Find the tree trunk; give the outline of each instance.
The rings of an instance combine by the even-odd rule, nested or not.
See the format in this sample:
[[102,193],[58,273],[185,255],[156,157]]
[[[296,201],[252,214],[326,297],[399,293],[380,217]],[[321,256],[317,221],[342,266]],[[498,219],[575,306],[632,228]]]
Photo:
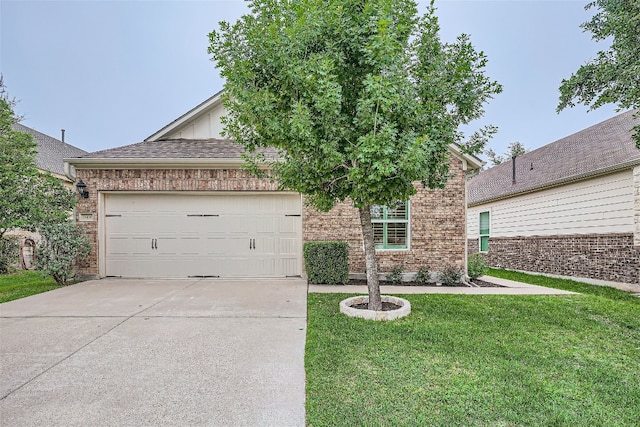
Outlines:
[[370,204],[359,209],[360,219],[364,243],[366,266],[366,271],[368,291],[369,298],[368,309],[378,311],[382,310],[382,304],[381,300],[378,276],[375,249],[373,226],[371,221]]

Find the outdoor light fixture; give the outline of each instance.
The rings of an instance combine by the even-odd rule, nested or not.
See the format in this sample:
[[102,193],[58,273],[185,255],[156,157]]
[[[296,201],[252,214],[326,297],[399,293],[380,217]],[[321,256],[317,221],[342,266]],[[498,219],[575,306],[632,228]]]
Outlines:
[[76,186],[77,190],[81,197],[86,199],[87,198],[89,197],[89,193],[87,189],[86,190],[87,186],[82,180],[79,180],[76,184]]

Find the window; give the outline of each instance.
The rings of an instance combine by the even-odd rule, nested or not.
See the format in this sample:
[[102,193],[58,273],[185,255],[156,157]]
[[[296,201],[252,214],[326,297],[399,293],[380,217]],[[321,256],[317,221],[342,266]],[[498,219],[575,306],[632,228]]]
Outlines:
[[487,210],[487,212],[481,212],[479,218],[479,244],[480,252],[487,252],[488,250],[489,239],[490,229],[490,214]]
[[372,221],[374,232],[374,241],[377,249],[408,249],[409,235],[409,202],[401,202],[391,207],[376,205],[371,208]]

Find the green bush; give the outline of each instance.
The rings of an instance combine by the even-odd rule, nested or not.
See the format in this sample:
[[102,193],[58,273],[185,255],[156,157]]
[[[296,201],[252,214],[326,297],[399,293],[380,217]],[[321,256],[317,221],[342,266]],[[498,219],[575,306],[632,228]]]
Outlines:
[[38,230],[41,234],[42,240],[37,250],[36,267],[45,274],[53,277],[56,282],[61,285],[66,284],[75,277],[75,264],[78,258],[86,257],[90,251],[90,246],[88,238],[82,229],[72,222],[63,222],[59,223],[51,223],[40,226]]
[[415,282],[419,284],[426,284],[430,282],[431,280],[431,276],[430,271],[428,267],[423,266],[419,268],[415,277]]
[[309,284],[327,284],[334,285],[347,283],[349,279],[348,250],[348,246],[346,242],[325,241],[321,242],[306,242],[303,248],[306,272]]
[[397,284],[395,285],[401,284],[403,277],[404,270],[404,266],[400,265],[396,265],[398,266],[393,267],[391,271],[391,272],[386,275],[386,281],[392,284]]
[[485,274],[488,268],[486,259],[483,253],[475,253],[468,256],[467,267],[467,272],[468,276],[472,279],[476,279],[481,276]]
[[20,249],[19,238],[15,236],[3,236],[0,240],[0,274],[5,274],[9,273],[14,265],[18,263],[19,259],[19,251]]
[[439,274],[439,279],[443,286],[455,286],[462,282],[463,271],[459,267],[451,266],[446,266]]

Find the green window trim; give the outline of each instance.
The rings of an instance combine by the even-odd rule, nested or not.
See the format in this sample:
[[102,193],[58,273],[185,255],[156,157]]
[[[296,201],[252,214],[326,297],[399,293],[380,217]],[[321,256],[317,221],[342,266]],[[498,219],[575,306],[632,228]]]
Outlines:
[[376,249],[387,250],[405,250],[409,249],[410,234],[409,219],[409,202],[405,202],[393,207],[381,206],[377,205],[372,207],[371,211],[372,215],[372,222],[374,230],[374,238],[376,245]]
[[479,214],[479,248],[480,252],[488,252],[489,248],[490,223],[490,211],[486,211]]

